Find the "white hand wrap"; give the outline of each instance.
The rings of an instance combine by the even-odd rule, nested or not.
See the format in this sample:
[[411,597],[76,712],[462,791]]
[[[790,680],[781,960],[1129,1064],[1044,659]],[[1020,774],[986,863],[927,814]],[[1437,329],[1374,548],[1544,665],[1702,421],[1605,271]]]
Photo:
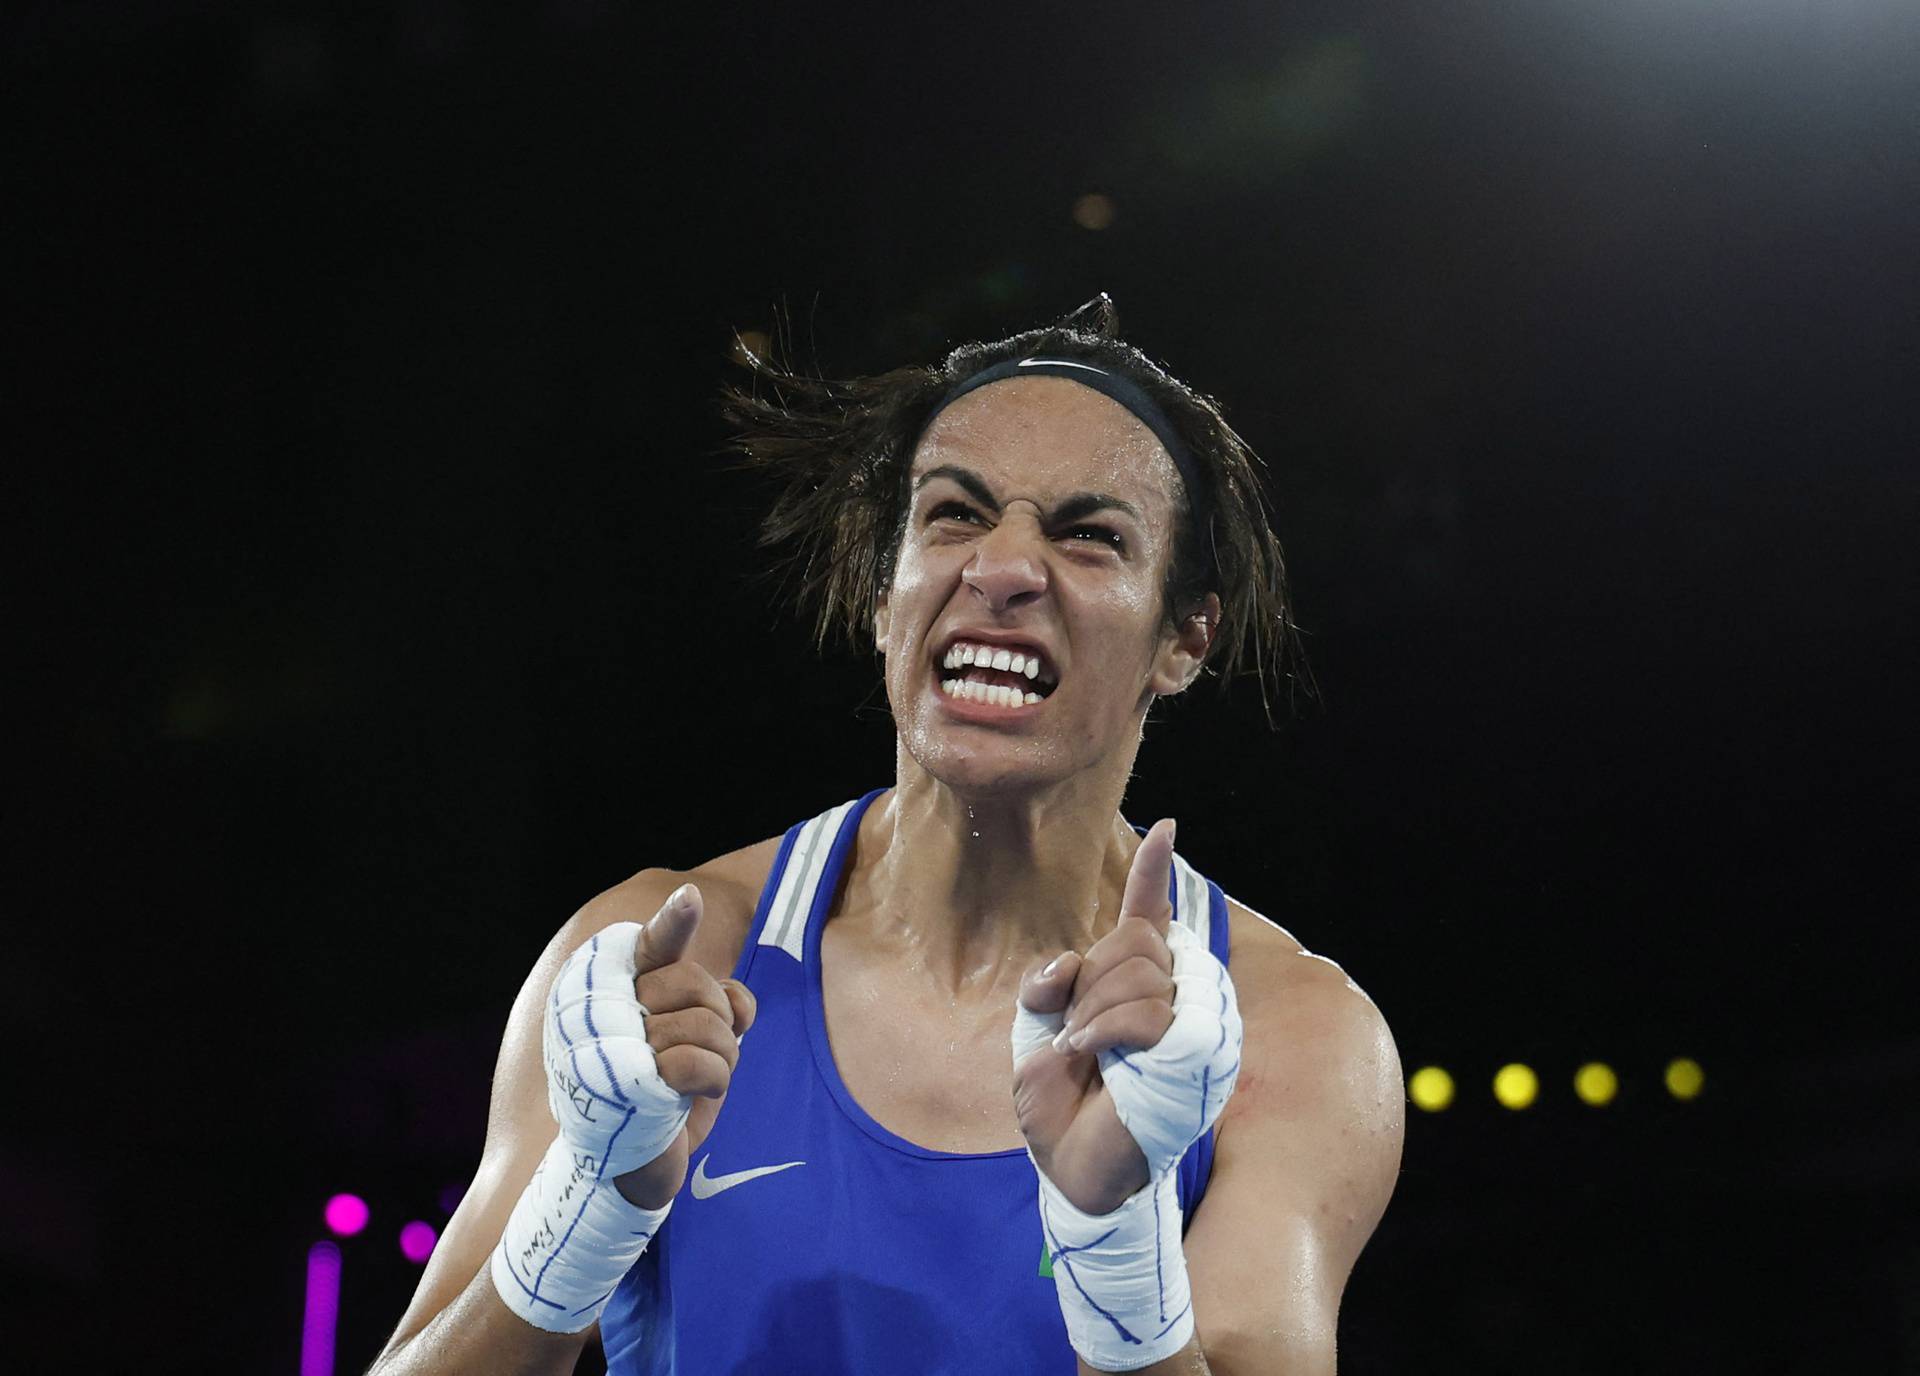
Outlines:
[[595,1322],[603,1305],[666,1218],[671,1207],[645,1211],[625,1201],[614,1179],[652,1161],[671,1144],[687,1120],[692,1102],[663,1083],[645,1033],[645,1011],[635,994],[637,923],[611,925],[573,953],[557,976],[546,1012],[542,1038],[550,1107],[560,1132],[513,1212],[490,1266],[494,1286],[508,1307],[537,1329],[578,1333]]
[[[1076,1209],[1037,1166],[1041,1215],[1070,1342],[1087,1364],[1103,1371],[1132,1371],[1170,1357],[1191,1340],[1193,1323],[1181,1232],[1176,1165],[1189,1147],[1215,1122],[1232,1092],[1240,1064],[1243,1029],[1232,984],[1225,968],[1191,931],[1176,923],[1167,932],[1175,985],[1173,1021],[1155,1048],[1102,1051],[1099,1070],[1121,1120],[1147,1159],[1150,1182],[1109,1215],[1091,1216]],[[1011,1042],[1015,1066],[1053,1041],[1064,1023],[1063,1014],[1035,1015],[1017,1003]]]
[[1214,1124],[1233,1090],[1240,1065],[1243,1029],[1233,985],[1226,969],[1189,928],[1172,923],[1167,938],[1174,965],[1174,1019],[1158,1044],[1146,1051],[1111,1049],[1098,1055],[1101,1074],[1121,1120],[1145,1154],[1153,1179],[1174,1168],[1189,1147]]

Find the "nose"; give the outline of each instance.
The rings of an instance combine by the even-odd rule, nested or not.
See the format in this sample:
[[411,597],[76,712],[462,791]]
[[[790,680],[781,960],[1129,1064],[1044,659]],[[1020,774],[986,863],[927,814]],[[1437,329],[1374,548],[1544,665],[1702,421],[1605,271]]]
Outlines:
[[961,573],[964,582],[982,596],[990,609],[998,613],[1037,597],[1047,587],[1047,575],[1041,552],[1044,540],[1036,521],[1008,514],[975,545],[973,556]]

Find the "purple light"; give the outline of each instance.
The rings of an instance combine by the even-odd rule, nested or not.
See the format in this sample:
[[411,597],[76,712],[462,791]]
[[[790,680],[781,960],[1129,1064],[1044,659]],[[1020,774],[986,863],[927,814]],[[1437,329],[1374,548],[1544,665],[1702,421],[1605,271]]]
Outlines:
[[331,1197],[325,1205],[324,1216],[327,1227],[337,1236],[348,1237],[356,1235],[366,1227],[369,1220],[370,1212],[367,1203],[357,1195],[342,1193]]
[[400,1250],[407,1260],[416,1264],[423,1264],[431,1254],[437,1241],[436,1229],[424,1221],[414,1220],[404,1225],[400,1231],[399,1238]]
[[319,1241],[310,1248],[307,1260],[307,1278],[299,1370],[301,1376],[333,1376],[341,1265],[341,1254],[337,1245],[329,1241]]
[[458,1184],[449,1184],[440,1191],[438,1198],[439,1205],[443,1213],[450,1215],[457,1209],[464,1196],[465,1186]]

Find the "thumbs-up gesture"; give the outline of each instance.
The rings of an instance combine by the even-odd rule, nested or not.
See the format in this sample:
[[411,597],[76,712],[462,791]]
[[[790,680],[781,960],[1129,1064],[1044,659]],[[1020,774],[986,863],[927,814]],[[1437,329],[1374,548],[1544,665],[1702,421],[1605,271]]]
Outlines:
[[1149,1181],[1147,1157],[1121,1120],[1096,1058],[1104,1051],[1154,1048],[1173,1023],[1175,988],[1168,936],[1172,915],[1169,893],[1175,824],[1163,820],[1150,830],[1137,849],[1127,877],[1117,926],[1082,955],[1068,951],[1023,978],[1016,1012],[1014,1094],[1019,1123],[1038,1168],[1084,1213],[1106,1214]]
[[646,924],[616,923],[599,932],[569,958],[556,979],[546,1012],[543,1040],[550,1109],[576,1155],[594,1159],[594,1173],[612,1177],[627,1201],[649,1210],[665,1207],[684,1181],[688,1157],[711,1130],[739,1057],[739,1040],[752,1024],[756,1006],[751,992],[734,980],[719,981],[686,955],[702,914],[700,891],[691,884],[680,887]]

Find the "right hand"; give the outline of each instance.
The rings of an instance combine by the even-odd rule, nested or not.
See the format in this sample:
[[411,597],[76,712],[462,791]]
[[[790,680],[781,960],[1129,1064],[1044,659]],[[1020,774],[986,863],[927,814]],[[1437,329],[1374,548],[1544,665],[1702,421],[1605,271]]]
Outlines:
[[652,1049],[660,1077],[668,1087],[691,1101],[688,1117],[680,1132],[653,1161],[617,1177],[615,1183],[627,1201],[650,1210],[666,1206],[683,1184],[690,1155],[707,1137],[724,1101],[739,1054],[739,1042],[755,1020],[757,1005],[753,994],[737,980],[719,980],[685,955],[703,914],[702,899],[697,887],[689,883],[678,890],[642,928],[635,950],[635,997],[647,1011],[644,1021],[647,1045]]
[[686,954],[703,911],[699,891],[689,883],[677,890],[647,923],[617,922],[602,929],[570,955],[553,982],[543,1015],[543,1046],[549,1108],[577,1170],[593,1178],[612,1178],[630,1203],[652,1210],[667,1207],[683,1180],[688,1154],[709,1132],[738,1057],[739,1039],[754,1019],[754,999],[737,981],[718,982]]

